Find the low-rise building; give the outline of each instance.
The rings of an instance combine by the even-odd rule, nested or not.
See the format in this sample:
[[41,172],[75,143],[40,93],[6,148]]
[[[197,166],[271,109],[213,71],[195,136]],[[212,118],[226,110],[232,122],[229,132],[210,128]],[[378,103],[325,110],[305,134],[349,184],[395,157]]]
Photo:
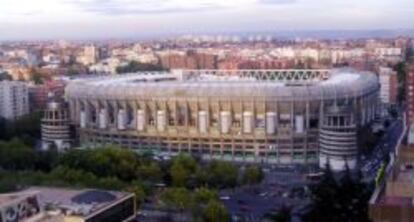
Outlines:
[[370,219],[374,222],[391,222],[395,221],[402,222],[411,222],[414,217],[414,145],[408,145],[402,147],[400,150],[399,155],[393,165],[387,169],[385,182],[378,187],[370,201],[369,212]]
[[133,193],[85,189],[72,189],[45,187],[32,187],[20,192],[0,195],[0,221],[7,222],[63,222],[69,221],[84,222],[116,222],[131,221],[135,216],[135,197]]

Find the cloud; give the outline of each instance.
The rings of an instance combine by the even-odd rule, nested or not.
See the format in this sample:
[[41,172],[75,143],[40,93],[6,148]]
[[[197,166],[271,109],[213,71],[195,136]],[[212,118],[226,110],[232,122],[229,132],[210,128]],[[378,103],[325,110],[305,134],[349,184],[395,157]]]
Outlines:
[[297,2],[297,0],[259,0],[258,4],[259,3],[262,4],[277,5],[289,4],[293,4]]
[[89,12],[93,12],[108,15],[117,15],[140,14],[157,14],[168,13],[189,12],[208,11],[226,9],[233,9],[242,7],[266,4],[287,4],[296,2],[298,0],[68,0],[68,3],[75,5],[81,9]]

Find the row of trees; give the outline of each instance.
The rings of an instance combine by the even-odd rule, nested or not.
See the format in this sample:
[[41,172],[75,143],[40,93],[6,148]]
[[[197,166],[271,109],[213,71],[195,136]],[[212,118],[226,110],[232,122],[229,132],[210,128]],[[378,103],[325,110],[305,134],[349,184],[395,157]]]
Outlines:
[[223,188],[232,188],[239,185],[260,183],[264,175],[259,167],[249,166],[241,173],[236,166],[228,162],[214,161],[202,165],[192,157],[187,155],[178,155],[169,162],[158,162],[146,156],[141,156],[130,150],[114,147],[104,147],[95,149],[73,150],[61,154],[54,151],[35,151],[21,140],[15,139],[8,142],[0,142],[0,192],[8,191],[34,185],[89,187],[116,190],[124,190],[136,193],[138,205],[146,200],[149,196],[153,197],[158,195],[156,184],[165,184],[167,188],[160,196],[162,205],[171,209],[188,212],[198,211],[193,216],[202,216],[201,220],[214,221],[225,221],[216,219],[213,214],[205,213],[218,211],[220,217],[228,218],[223,206],[219,203],[216,190]]
[[165,70],[161,65],[157,64],[145,63],[141,63],[136,61],[132,61],[127,64],[128,65],[122,66],[120,66],[116,68],[116,72],[119,74],[126,73],[131,73],[141,71],[161,71]]
[[185,211],[190,211],[192,214],[193,220],[198,221],[220,222],[229,221],[229,215],[226,209],[219,201],[217,192],[204,187],[198,188],[192,191],[182,187],[178,188],[169,188],[161,194],[160,201],[161,199],[161,204],[165,206],[170,209],[174,209],[182,212]]

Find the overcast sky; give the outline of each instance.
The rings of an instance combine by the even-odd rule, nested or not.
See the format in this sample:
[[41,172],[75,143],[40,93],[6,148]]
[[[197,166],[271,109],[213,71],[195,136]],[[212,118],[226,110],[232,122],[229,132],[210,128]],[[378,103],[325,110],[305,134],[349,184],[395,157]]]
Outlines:
[[185,33],[196,33],[238,31],[300,30],[331,29],[409,29],[414,28],[414,0],[0,0],[0,39],[74,38],[105,38],[136,37],[162,34]]

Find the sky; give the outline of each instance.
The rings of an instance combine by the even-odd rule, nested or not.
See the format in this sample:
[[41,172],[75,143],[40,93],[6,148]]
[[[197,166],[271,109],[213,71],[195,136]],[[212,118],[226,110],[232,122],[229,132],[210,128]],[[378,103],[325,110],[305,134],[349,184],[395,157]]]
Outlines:
[[282,30],[323,30],[342,29],[346,30],[385,29],[414,29],[414,7],[413,0],[0,0],[0,39],[55,39],[128,38],[186,33],[191,34],[237,32],[241,31],[264,32]]

